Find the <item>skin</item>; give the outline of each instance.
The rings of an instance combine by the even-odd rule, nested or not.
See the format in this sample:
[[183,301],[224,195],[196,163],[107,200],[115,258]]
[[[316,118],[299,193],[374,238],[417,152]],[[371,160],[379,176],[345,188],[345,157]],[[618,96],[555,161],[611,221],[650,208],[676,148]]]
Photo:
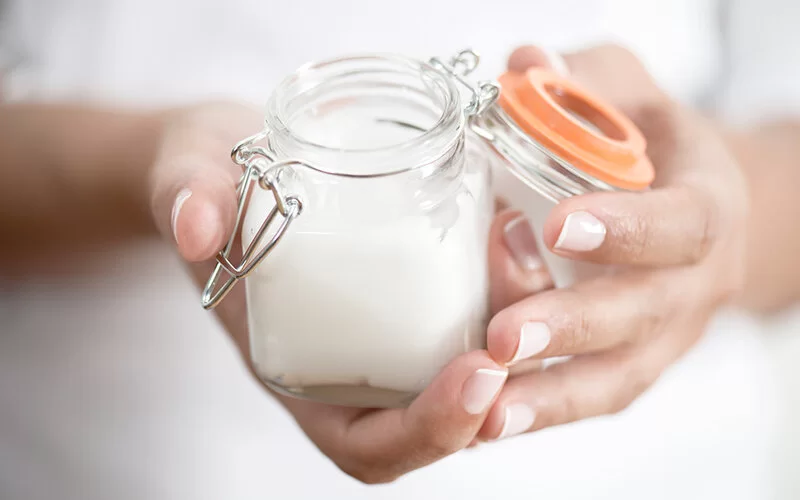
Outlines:
[[[775,310],[797,299],[800,283],[793,264],[799,246],[796,234],[794,183],[779,181],[799,176],[796,162],[800,133],[795,123],[733,134],[710,119],[675,103],[657,87],[634,55],[618,47],[600,47],[565,56],[572,77],[631,117],[648,139],[648,153],[657,169],[657,184],[645,194],[600,193],[563,200],[552,212],[543,230],[545,242],[552,249],[568,213],[587,210],[606,225],[608,235],[594,252],[561,253],[569,258],[626,265],[623,273],[578,284],[568,290],[551,290],[546,270],[526,271],[515,262],[505,244],[503,227],[518,214],[509,210],[500,211],[490,233],[491,296],[495,315],[488,329],[488,350],[469,353],[455,359],[408,409],[366,410],[337,407],[277,396],[310,438],[341,470],[366,483],[384,483],[480,441],[499,437],[509,405],[524,404],[537,414],[529,431],[622,410],[657,379],[660,373],[694,344],[719,306],[734,298],[763,311]],[[1,249],[4,274],[12,276],[38,257],[89,241],[103,242],[156,232],[181,254],[199,285],[204,284],[212,266],[210,262],[232,229],[235,215],[235,187],[240,171],[227,156],[231,146],[260,128],[260,112],[225,102],[153,113],[93,110],[82,107],[25,104],[1,106],[0,117],[0,166],[7,181],[0,186],[0,229],[15,237]],[[486,410],[473,415],[463,408],[471,376],[482,368],[504,373],[517,348],[522,323],[533,320],[547,323],[553,336],[544,351],[509,368],[509,380]],[[244,354],[248,350],[243,289],[238,286],[215,311]],[[535,47],[516,50],[509,63],[514,70],[548,63],[548,59]],[[570,361],[540,370],[540,358],[574,354]],[[193,193],[182,205],[173,227],[173,209],[178,193],[187,188]],[[795,210],[777,211],[774,200],[781,199]],[[768,160],[773,176],[755,175]],[[41,231],[55,231],[47,242],[36,237]]]
[[[511,361],[519,344],[522,325],[530,321],[547,323],[552,336],[548,346],[533,359],[575,355],[570,361],[511,377],[480,433],[482,440],[500,437],[509,406],[522,403],[536,414],[529,431],[620,411],[649,387],[661,373],[699,339],[713,313],[741,290],[745,275],[746,225],[749,201],[744,173],[713,122],[691,110],[683,108],[658,89],[641,64],[628,52],[616,47],[601,47],[564,57],[572,77],[628,115],[648,138],[648,154],[657,169],[657,181],[652,190],[644,193],[596,193],[564,200],[555,207],[542,230],[547,248],[571,259],[626,266],[624,271],[577,284],[569,289],[548,290],[530,295],[500,310],[490,322],[487,335],[488,349],[494,359],[506,363]],[[575,212],[589,212],[605,224],[607,234],[600,248],[586,252],[567,252],[553,247],[567,216]],[[547,63],[534,48],[522,48],[512,55],[509,66],[516,69]],[[518,276],[510,274],[493,278],[501,289],[522,289]],[[507,258],[499,249],[492,270],[508,269]],[[525,294],[520,290],[512,298]]]

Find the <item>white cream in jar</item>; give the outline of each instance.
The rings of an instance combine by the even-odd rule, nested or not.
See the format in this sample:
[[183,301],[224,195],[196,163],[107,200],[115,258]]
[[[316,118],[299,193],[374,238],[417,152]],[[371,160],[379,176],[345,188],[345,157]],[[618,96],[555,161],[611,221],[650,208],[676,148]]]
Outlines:
[[[251,360],[257,374],[274,390],[314,400],[352,406],[401,406],[409,403],[445,365],[460,354],[484,347],[488,297],[487,241],[492,212],[488,178],[488,153],[477,140],[467,141],[466,118],[457,89],[451,79],[425,63],[397,57],[374,56],[343,59],[305,67],[281,84],[270,100],[266,123],[269,132],[267,153],[272,159],[303,158],[298,164],[279,167],[271,175],[282,197],[302,200],[302,213],[292,220],[280,242],[246,279]],[[242,246],[247,249],[275,202],[273,191],[253,188],[242,225]]]
[[[488,219],[484,207],[474,201],[487,198],[482,172],[464,173],[464,191],[454,195],[455,214],[420,213],[388,218],[377,217],[345,218],[308,209],[292,228],[291,238],[286,238],[246,281],[252,362],[262,377],[296,394],[307,394],[323,400],[328,392],[340,403],[359,404],[366,393],[390,406],[405,402],[422,390],[441,369],[455,356],[484,346],[486,319],[486,239]],[[250,215],[266,209],[271,200],[262,193],[250,203]],[[245,219],[243,244],[247,246],[257,222]],[[386,189],[404,189],[401,184],[387,183]],[[348,196],[359,196],[361,188],[354,188]],[[372,190],[368,199],[380,194]]]

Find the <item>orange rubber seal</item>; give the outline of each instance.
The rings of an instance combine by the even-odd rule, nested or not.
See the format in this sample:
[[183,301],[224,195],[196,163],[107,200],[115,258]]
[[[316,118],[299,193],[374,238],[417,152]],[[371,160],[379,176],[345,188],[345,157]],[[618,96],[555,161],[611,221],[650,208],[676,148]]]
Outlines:
[[646,140],[638,129],[627,117],[567,79],[551,71],[539,68],[532,68],[523,73],[507,72],[498,79],[501,85],[500,105],[516,124],[534,139],[562,159],[584,172],[615,187],[632,190],[645,190],[654,180],[654,169],[646,154]]

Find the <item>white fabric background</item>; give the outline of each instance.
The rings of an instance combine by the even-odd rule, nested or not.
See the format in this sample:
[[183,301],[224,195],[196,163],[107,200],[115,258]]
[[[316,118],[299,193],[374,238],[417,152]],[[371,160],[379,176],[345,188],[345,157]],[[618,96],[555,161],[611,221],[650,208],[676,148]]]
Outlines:
[[[733,311],[720,315],[703,341],[628,411],[614,417],[593,420],[464,452],[384,487],[364,487],[341,473],[306,440],[290,419],[245,373],[231,346],[210,315],[200,309],[198,295],[171,254],[156,242],[109,250],[66,265],[71,273],[4,285],[0,297],[0,499],[151,499],[460,498],[767,499],[775,495],[778,424],[786,415],[763,325]],[[16,99],[80,99],[157,106],[226,96],[262,104],[279,78],[307,60],[356,51],[397,51],[420,56],[449,53],[469,44],[484,55],[483,77],[499,73],[509,50],[522,42],[538,42],[561,50],[611,38],[631,45],[670,93],[687,102],[711,102],[736,120],[753,119],[800,100],[799,64],[783,64],[795,57],[800,35],[787,19],[800,20],[792,0],[739,1],[724,7],[714,1],[572,0],[557,1],[431,2],[317,1],[313,2],[78,0],[11,0],[0,20],[0,49],[8,61],[22,61],[8,69],[4,87]],[[730,74],[733,83],[717,85]],[[732,29],[728,41],[719,33]],[[771,78],[752,77],[755,70]]]

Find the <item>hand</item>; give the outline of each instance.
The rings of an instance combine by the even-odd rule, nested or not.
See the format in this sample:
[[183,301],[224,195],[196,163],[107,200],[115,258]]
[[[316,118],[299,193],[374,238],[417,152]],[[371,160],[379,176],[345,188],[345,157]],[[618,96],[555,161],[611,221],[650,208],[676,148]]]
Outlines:
[[[453,360],[408,409],[370,410],[337,407],[276,395],[315,444],[345,472],[366,483],[388,482],[403,474],[433,462],[464,447],[473,441],[507,376],[506,368],[492,360],[486,351],[475,351]],[[233,229],[236,212],[235,186],[241,173],[240,168],[232,163],[228,153],[235,143],[259,130],[261,121],[259,114],[241,106],[219,104],[172,112],[165,116],[166,125],[159,152],[151,173],[152,212],[164,238],[176,245],[183,258],[190,263],[197,283],[202,287],[213,269],[213,259]],[[215,310],[247,360],[248,346],[244,289],[237,285]]]
[[[640,128],[648,140],[648,153],[657,170],[656,183],[651,191],[640,193],[596,193],[565,199],[554,208],[542,230],[547,248],[567,258],[621,266],[621,272],[558,290],[551,290],[530,296],[543,271],[529,271],[536,259],[531,244],[526,259],[515,261],[512,256],[526,253],[518,228],[510,246],[503,241],[502,230],[514,214],[501,214],[493,230],[492,264],[496,315],[488,327],[488,349],[493,358],[502,363],[570,355],[575,357],[541,371],[528,371],[510,378],[480,433],[480,438],[490,440],[623,410],[655,381],[659,375],[698,340],[714,312],[740,288],[743,278],[744,229],[748,200],[742,172],[710,121],[670,100],[654,83],[637,58],[619,47],[601,47],[564,57],[572,77],[629,116]],[[548,58],[537,48],[520,48],[511,56],[510,67],[520,70],[532,65],[548,65]]]

